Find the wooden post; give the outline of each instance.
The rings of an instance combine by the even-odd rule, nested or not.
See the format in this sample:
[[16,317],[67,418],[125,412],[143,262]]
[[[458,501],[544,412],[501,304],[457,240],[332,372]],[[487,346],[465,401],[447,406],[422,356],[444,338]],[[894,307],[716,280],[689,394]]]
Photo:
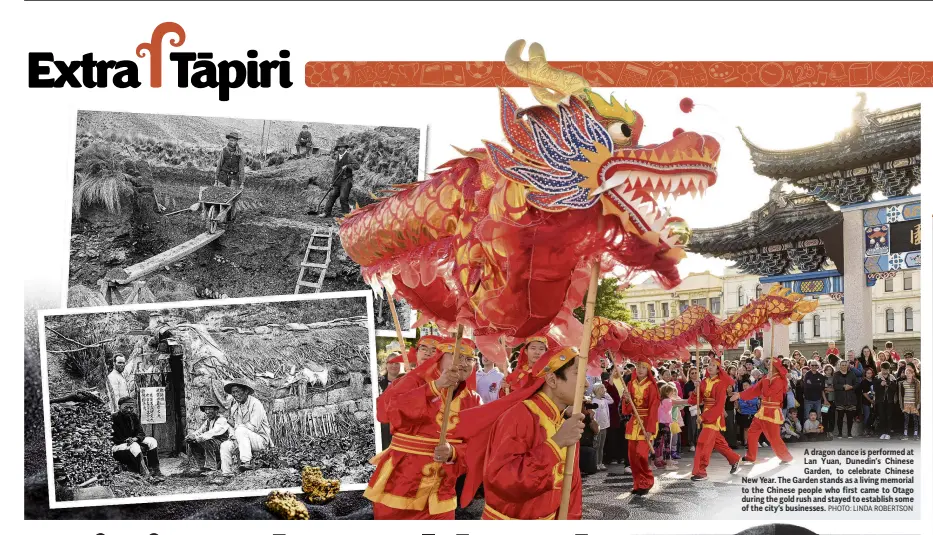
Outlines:
[[[583,336],[577,362],[577,381],[572,414],[578,414],[582,412],[583,396],[586,384],[586,372],[592,332],[592,324],[595,311],[596,295],[598,290],[599,274],[600,267],[598,258],[595,258],[592,266],[585,306],[585,318],[583,326]],[[576,442],[567,448],[563,479],[561,483],[562,487],[561,503],[558,516],[559,520],[566,520],[568,515],[573,476],[575,468]]]
[[406,348],[405,343],[400,324],[396,310],[393,297],[389,295],[387,290],[386,294],[392,317],[396,331],[398,341],[400,345],[400,350],[404,354]]
[[[447,388],[443,417],[441,425],[440,434],[439,445],[447,444],[446,437],[449,419],[451,402],[456,385]],[[454,349],[454,353],[451,365],[453,367],[459,366],[460,360],[460,347],[464,328],[461,323],[457,328]]]

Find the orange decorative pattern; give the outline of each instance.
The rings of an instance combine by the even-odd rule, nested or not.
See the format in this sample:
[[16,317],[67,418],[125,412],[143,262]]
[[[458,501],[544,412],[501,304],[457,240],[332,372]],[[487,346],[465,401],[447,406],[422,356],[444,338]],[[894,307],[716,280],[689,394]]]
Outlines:
[[[772,61],[767,62],[713,61],[698,62],[682,61],[575,61],[571,62],[551,62],[552,67],[581,75],[594,87],[933,87],[933,62],[895,62],[891,61],[859,62],[814,61],[800,62]],[[372,62],[332,61],[328,62],[307,62],[305,68],[305,84],[309,87],[524,87],[528,85],[511,73],[503,61],[438,61],[432,62],[400,61]]]

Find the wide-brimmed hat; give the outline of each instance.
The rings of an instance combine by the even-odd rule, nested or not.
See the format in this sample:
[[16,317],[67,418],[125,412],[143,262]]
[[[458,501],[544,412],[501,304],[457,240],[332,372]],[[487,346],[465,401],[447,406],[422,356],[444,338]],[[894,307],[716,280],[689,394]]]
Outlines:
[[344,141],[337,141],[337,143],[335,145],[335,149],[342,147],[350,148],[350,144],[348,142]]
[[241,138],[240,134],[236,131],[231,131],[225,136],[227,139],[231,139],[240,140]]
[[199,407],[203,412],[205,408],[209,407],[213,407],[219,409],[222,407],[219,404],[210,402],[207,402],[200,404]]
[[240,386],[245,388],[248,390],[248,394],[252,395],[255,390],[252,384],[249,380],[244,378],[240,378],[226,382],[223,387],[225,393],[230,394],[233,386]]
[[149,317],[160,317],[164,315],[161,312],[157,310],[154,310],[149,312]]

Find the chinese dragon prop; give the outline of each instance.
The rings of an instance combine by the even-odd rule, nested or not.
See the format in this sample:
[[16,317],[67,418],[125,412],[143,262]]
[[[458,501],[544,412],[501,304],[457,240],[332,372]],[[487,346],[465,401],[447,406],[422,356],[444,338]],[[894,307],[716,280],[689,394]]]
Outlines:
[[777,322],[787,325],[798,321],[817,308],[818,302],[814,300],[805,300],[802,294],[793,293],[788,289],[774,284],[767,294],[751,302],[736,313],[723,321],[701,306],[689,306],[676,318],[658,326],[647,328],[630,326],[625,323],[598,317],[594,319],[590,346],[592,352],[602,356],[607,350],[616,355],[649,355],[656,359],[689,357],[688,351],[702,339],[718,352],[735,347],[754,332],[772,322]]
[[[360,265],[363,278],[381,296],[383,286],[390,295],[397,293],[422,313],[422,321],[432,321],[449,332],[458,324],[471,327],[480,350],[498,362],[506,358],[501,341],[515,345],[527,336],[547,331],[569,345],[578,345],[583,326],[571,314],[583,302],[593,261],[599,261],[601,274],[611,272],[625,280],[647,271],[668,289],[680,284],[678,265],[690,233],[684,221],[659,210],[658,197],[701,194],[716,182],[720,144],[710,136],[678,130],[673,138],[658,144],[639,145],[644,123],[640,114],[610,96],[609,102],[592,91],[584,77],[549,66],[540,44],[531,44],[528,61],[521,59],[525,41],[512,43],[504,59],[511,73],[528,84],[540,104],[523,110],[507,92],[499,90],[500,119],[507,145],[485,141],[482,147],[459,151],[464,157],[448,161],[421,183],[393,185],[377,202],[354,210],[341,219],[339,232],[344,250]],[[642,331],[615,324],[607,327],[615,339],[633,345]],[[652,331],[648,337],[663,336]]]

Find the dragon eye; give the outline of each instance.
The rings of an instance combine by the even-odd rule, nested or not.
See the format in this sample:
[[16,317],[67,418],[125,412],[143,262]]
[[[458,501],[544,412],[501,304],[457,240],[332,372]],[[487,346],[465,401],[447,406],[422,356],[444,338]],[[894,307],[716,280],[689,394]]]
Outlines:
[[621,122],[614,122],[608,126],[608,131],[613,141],[621,145],[625,145],[629,143],[632,133],[631,129],[628,124]]

